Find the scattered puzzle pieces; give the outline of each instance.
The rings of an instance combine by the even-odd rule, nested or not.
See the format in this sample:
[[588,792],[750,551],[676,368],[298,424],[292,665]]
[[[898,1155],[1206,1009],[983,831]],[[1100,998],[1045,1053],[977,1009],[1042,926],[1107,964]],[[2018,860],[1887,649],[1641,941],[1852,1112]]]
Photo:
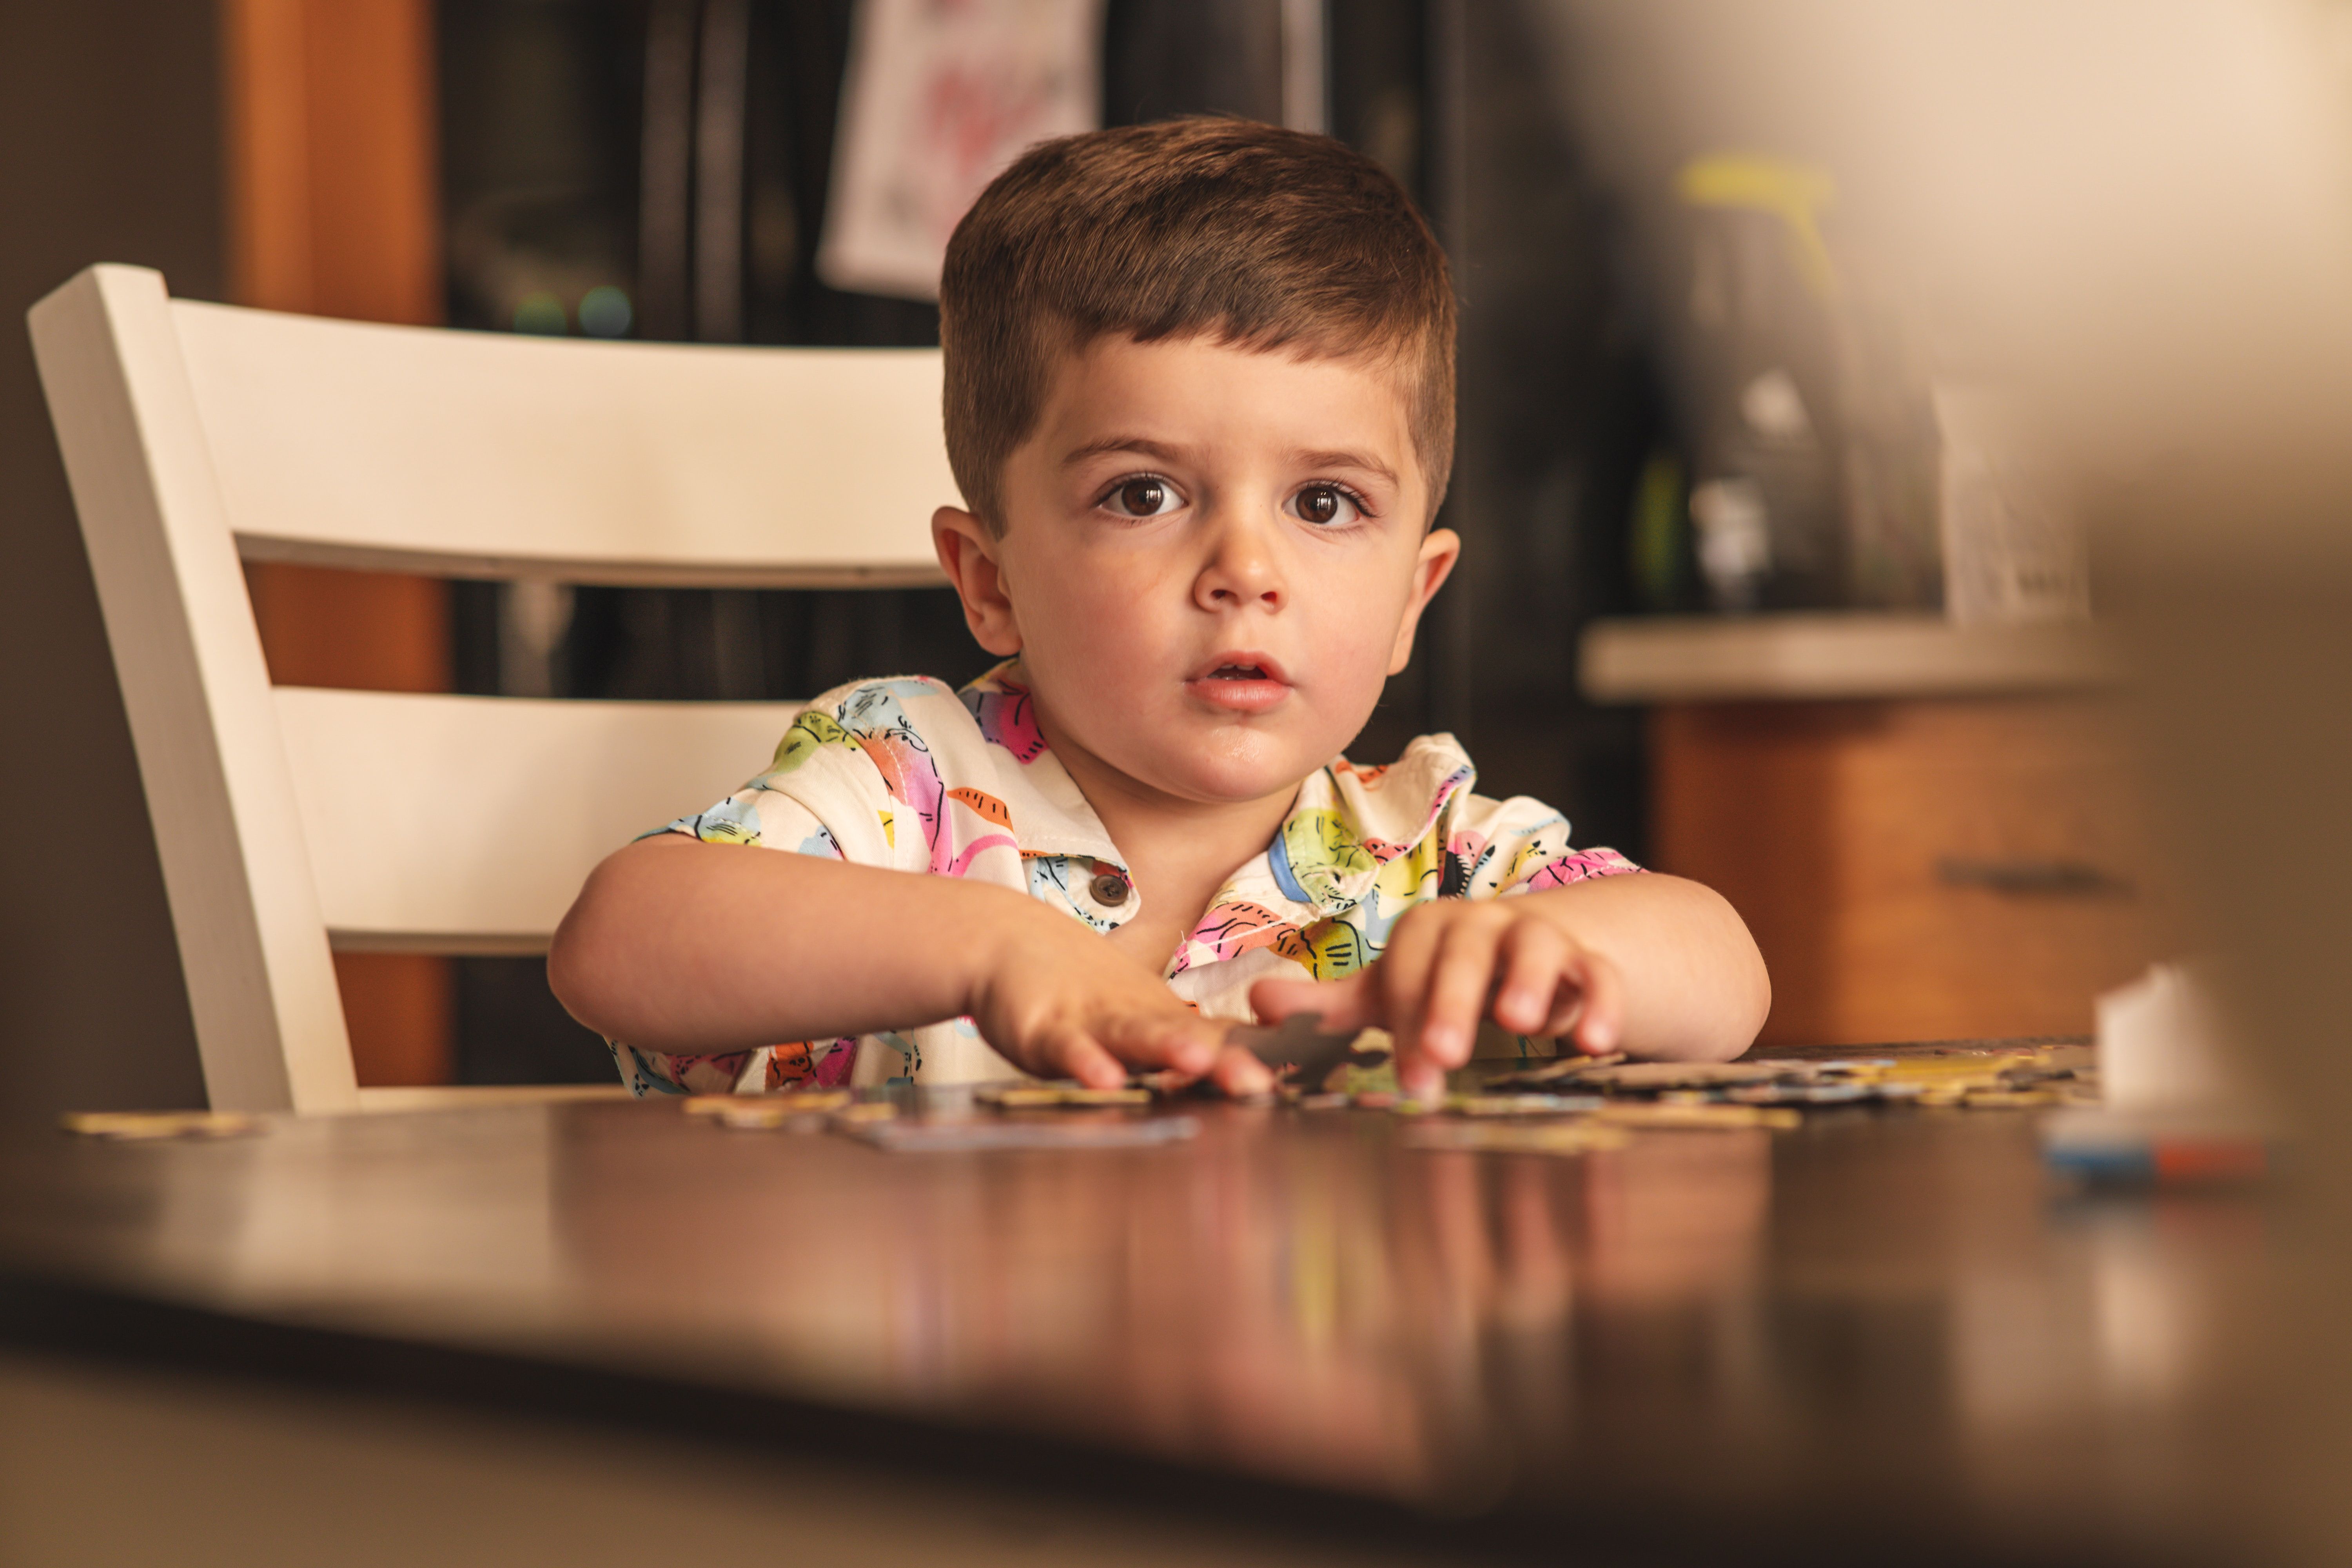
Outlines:
[[1591,1091],[1609,1097],[1610,1104],[1771,1109],[1793,1114],[1800,1110],[1882,1102],[1978,1110],[2021,1110],[2096,1103],[2095,1072],[2087,1048],[2064,1046],[2027,1050],[1948,1051],[1906,1056],[1818,1060],[1769,1058],[1724,1063],[1686,1063],[1560,1060],[1487,1079],[1481,1093],[1498,1096]]
[[[1279,1100],[1304,1111],[1389,1110],[1407,1120],[1397,1134],[1412,1149],[1570,1155],[1621,1147],[1635,1133],[1789,1130],[1801,1125],[1801,1111],[1881,1102],[1980,1110],[2032,1110],[2094,1102],[2096,1078],[2087,1050],[1940,1051],[1912,1056],[1815,1060],[1769,1058],[1725,1063],[1630,1062],[1620,1057],[1568,1058],[1519,1067],[1429,1105],[1396,1094],[1389,1037],[1375,1031],[1347,1037],[1320,1033],[1313,1017],[1294,1017],[1278,1029],[1237,1027],[1230,1037],[1283,1071]],[[1159,1074],[1114,1089],[1093,1089],[1071,1081],[995,1083],[972,1089],[967,1110],[903,1111],[896,1103],[835,1089],[760,1096],[688,1096],[681,1111],[741,1130],[835,1131],[892,1152],[1147,1146],[1194,1136],[1198,1119],[1169,1116],[1021,1117],[1021,1111],[1149,1110],[1157,1100],[1199,1087]],[[75,1131],[116,1138],[219,1137],[252,1130],[250,1119],[179,1112],[68,1118]]]
[[1591,1066],[1574,1076],[1577,1084],[1612,1089],[1653,1091],[1715,1088],[1758,1083],[1809,1075],[1805,1064],[1757,1061],[1699,1063],[1645,1061]]
[[1251,1025],[1232,1025],[1226,1031],[1226,1043],[1244,1048],[1279,1076],[1295,1075],[1292,1080],[1304,1089],[1320,1089],[1334,1069],[1343,1067],[1370,1068],[1391,1059],[1393,1041],[1385,1032],[1374,1029],[1348,1033],[1323,1033],[1320,1014],[1297,1014],[1276,1027]]

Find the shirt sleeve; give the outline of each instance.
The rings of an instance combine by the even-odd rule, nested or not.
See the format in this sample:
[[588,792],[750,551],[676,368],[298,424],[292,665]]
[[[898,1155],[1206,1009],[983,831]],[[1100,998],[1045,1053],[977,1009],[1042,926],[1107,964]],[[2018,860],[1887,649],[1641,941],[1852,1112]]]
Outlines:
[[1594,878],[1640,872],[1643,868],[1612,848],[1598,847],[1580,850],[1570,846],[1568,818],[1547,805],[1526,796],[1497,800],[1471,795],[1455,814],[1448,832],[1449,858],[1461,869],[1460,897],[1481,898],[1523,895]]
[[818,698],[787,729],[766,771],[704,812],[676,819],[662,829],[711,843],[761,847],[892,868],[929,869],[929,849],[949,795],[914,715],[940,703],[963,714],[953,694],[935,681],[910,679],[856,684]]
[[[867,849],[877,836],[885,852],[877,863],[890,865],[888,789],[878,770],[840,720],[857,688],[821,697],[799,716],[782,739],[767,771],[705,810],[677,818],[645,837],[673,833],[708,843],[773,849],[838,859],[849,859],[828,820],[876,824],[880,834],[852,834],[853,842]],[[813,1084],[827,1086],[846,1081],[858,1050],[856,1040],[791,1043],[712,1055],[662,1054],[607,1039],[622,1083],[636,1096],[706,1093],[759,1093]]]
[[767,789],[757,780],[701,812],[676,819],[646,837],[666,833],[686,836],[708,843],[772,848],[842,859],[838,843],[816,815],[799,801]]

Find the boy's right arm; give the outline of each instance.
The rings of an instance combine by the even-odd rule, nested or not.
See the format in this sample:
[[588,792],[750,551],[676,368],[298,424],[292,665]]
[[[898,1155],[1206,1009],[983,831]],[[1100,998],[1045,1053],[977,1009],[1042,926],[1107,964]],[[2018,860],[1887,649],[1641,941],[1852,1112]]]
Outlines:
[[609,1038],[665,1054],[714,1054],[782,1041],[836,1038],[971,1016],[984,1039],[1024,1071],[1108,1087],[1123,1081],[1129,1066],[1206,1075],[1217,1059],[1223,1029],[1194,1015],[1150,972],[1075,921],[1011,889],[744,846],[716,846],[668,833],[629,844],[599,865],[557,931],[549,959],[549,984],[573,1017]]

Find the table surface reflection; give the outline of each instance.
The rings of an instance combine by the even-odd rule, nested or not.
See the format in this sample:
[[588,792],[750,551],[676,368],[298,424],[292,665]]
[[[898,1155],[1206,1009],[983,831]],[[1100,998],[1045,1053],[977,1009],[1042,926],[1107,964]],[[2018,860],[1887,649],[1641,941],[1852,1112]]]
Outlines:
[[1488,1543],[1667,1540],[1717,1552],[1743,1542],[1901,1541],[1918,1556],[2026,1555],[2050,1561],[2250,1559],[2246,1523],[2217,1500],[2215,1446],[2265,1385],[2260,1325],[2276,1305],[2279,1205],[2257,1194],[2095,1198],[2051,1184],[2029,1112],[1852,1109],[1812,1115],[1797,1131],[1644,1132],[1624,1149],[1570,1158],[1408,1150],[1388,1113],[1202,1105],[1197,1138],[1152,1149],[887,1154],[840,1135],[730,1131],[664,1103],[590,1103],[277,1122],[247,1140],[140,1146],[35,1137],[0,1152],[9,1200],[0,1222],[0,1330],[26,1333],[28,1292],[194,1310],[256,1328],[521,1363],[773,1402],[780,1442],[868,1441],[894,1422],[957,1441],[1109,1454],[1178,1483],[1227,1476],[1285,1495],[1454,1522]]

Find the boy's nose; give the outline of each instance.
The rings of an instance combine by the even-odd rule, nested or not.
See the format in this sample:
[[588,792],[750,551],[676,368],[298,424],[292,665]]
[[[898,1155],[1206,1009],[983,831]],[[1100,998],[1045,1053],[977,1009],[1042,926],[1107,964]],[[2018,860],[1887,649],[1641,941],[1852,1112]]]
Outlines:
[[1268,542],[1260,531],[1244,525],[1224,527],[1195,583],[1195,601],[1203,610],[1229,611],[1255,605],[1270,611],[1281,609],[1286,601],[1286,588]]

